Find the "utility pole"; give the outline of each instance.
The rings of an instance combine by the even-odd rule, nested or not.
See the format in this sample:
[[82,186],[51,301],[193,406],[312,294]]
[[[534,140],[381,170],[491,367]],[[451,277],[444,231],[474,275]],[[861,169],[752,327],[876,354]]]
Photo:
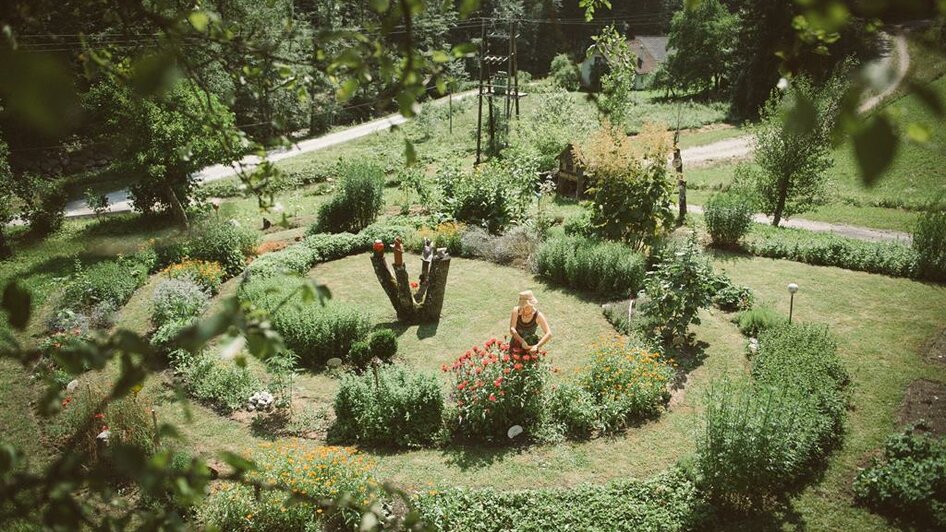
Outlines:
[[679,211],[677,221],[677,226],[681,226],[684,224],[687,212],[686,193],[686,181],[684,177],[681,151],[679,147],[680,127],[680,105],[678,102],[678,117],[676,130],[674,135],[673,148],[673,164],[678,182],[678,203]]

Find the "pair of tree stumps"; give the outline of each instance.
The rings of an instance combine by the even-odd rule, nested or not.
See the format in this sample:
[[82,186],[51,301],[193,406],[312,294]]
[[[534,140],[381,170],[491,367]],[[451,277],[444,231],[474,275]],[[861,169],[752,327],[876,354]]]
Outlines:
[[422,255],[422,269],[419,280],[412,285],[403,258],[403,245],[399,236],[391,246],[394,257],[393,265],[394,275],[390,271],[385,256],[385,244],[380,240],[375,241],[371,259],[377,278],[396,311],[399,320],[410,323],[434,322],[439,320],[442,309],[450,263],[450,257],[445,248],[433,249],[430,240],[426,238]]

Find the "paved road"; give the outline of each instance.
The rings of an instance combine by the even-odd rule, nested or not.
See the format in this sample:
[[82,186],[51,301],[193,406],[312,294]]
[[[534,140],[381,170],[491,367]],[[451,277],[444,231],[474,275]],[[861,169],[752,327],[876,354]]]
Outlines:
[[[322,150],[379,132],[388,130],[395,126],[405,123],[408,119],[396,113],[333,133],[299,142],[288,148],[280,148],[268,152],[267,158],[271,163],[306,153]],[[234,175],[241,167],[249,172],[262,160],[259,156],[249,155],[229,165],[213,165],[202,170],[196,176],[198,183],[211,182]],[[108,212],[124,212],[132,210],[127,189],[107,193],[110,207]],[[94,214],[83,198],[66,203],[65,217],[87,216]],[[476,95],[476,90],[453,94],[455,101]],[[434,101],[439,104],[446,103],[449,97],[443,97]]]

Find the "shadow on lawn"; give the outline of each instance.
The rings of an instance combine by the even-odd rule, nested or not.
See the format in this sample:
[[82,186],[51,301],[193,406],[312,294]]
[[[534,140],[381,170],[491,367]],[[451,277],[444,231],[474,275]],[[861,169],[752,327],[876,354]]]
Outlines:
[[749,530],[760,531],[802,530],[808,529],[803,517],[799,514],[790,501],[780,501],[772,504],[770,508],[749,514],[724,511],[717,511],[699,528],[710,531]]
[[452,443],[441,450],[446,459],[447,464],[457,467],[464,471],[481,469],[502,461],[507,455],[519,452],[519,446],[493,446],[473,445],[461,443]]
[[391,330],[399,338],[412,328],[416,327],[416,335],[419,340],[422,340],[436,336],[439,326],[439,321],[430,323],[423,323],[418,325],[414,324],[408,324],[395,320],[378,324],[378,328],[383,328]]
[[703,341],[698,341],[692,344],[687,344],[678,348],[672,347],[668,348],[667,355],[676,362],[675,373],[671,387],[674,391],[684,388],[688,379],[688,375],[703,364],[708,355],[705,350],[709,347],[709,344]]

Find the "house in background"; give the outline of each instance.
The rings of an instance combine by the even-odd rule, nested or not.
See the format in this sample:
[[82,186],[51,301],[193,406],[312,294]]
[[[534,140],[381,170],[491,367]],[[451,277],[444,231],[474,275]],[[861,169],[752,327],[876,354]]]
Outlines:
[[[638,36],[628,41],[631,51],[637,56],[637,75],[635,81],[635,89],[643,89],[649,87],[652,81],[654,73],[661,64],[666,61],[668,54],[667,48],[669,38],[665,36]],[[579,65],[580,79],[582,87],[588,90],[596,91],[600,90],[600,79],[608,70],[608,58],[596,49]]]
[[666,36],[639,36],[629,41],[630,48],[637,57],[637,74],[635,80],[635,88],[639,90],[649,88],[652,82],[655,72],[659,66],[667,60],[668,54],[668,42],[669,38]]
[[587,190],[591,184],[593,176],[587,169],[583,162],[578,159],[574,150],[574,144],[570,143],[560,152],[557,158],[559,165],[557,170],[551,174],[555,182],[558,194],[565,196],[573,196],[578,199],[585,197]]

